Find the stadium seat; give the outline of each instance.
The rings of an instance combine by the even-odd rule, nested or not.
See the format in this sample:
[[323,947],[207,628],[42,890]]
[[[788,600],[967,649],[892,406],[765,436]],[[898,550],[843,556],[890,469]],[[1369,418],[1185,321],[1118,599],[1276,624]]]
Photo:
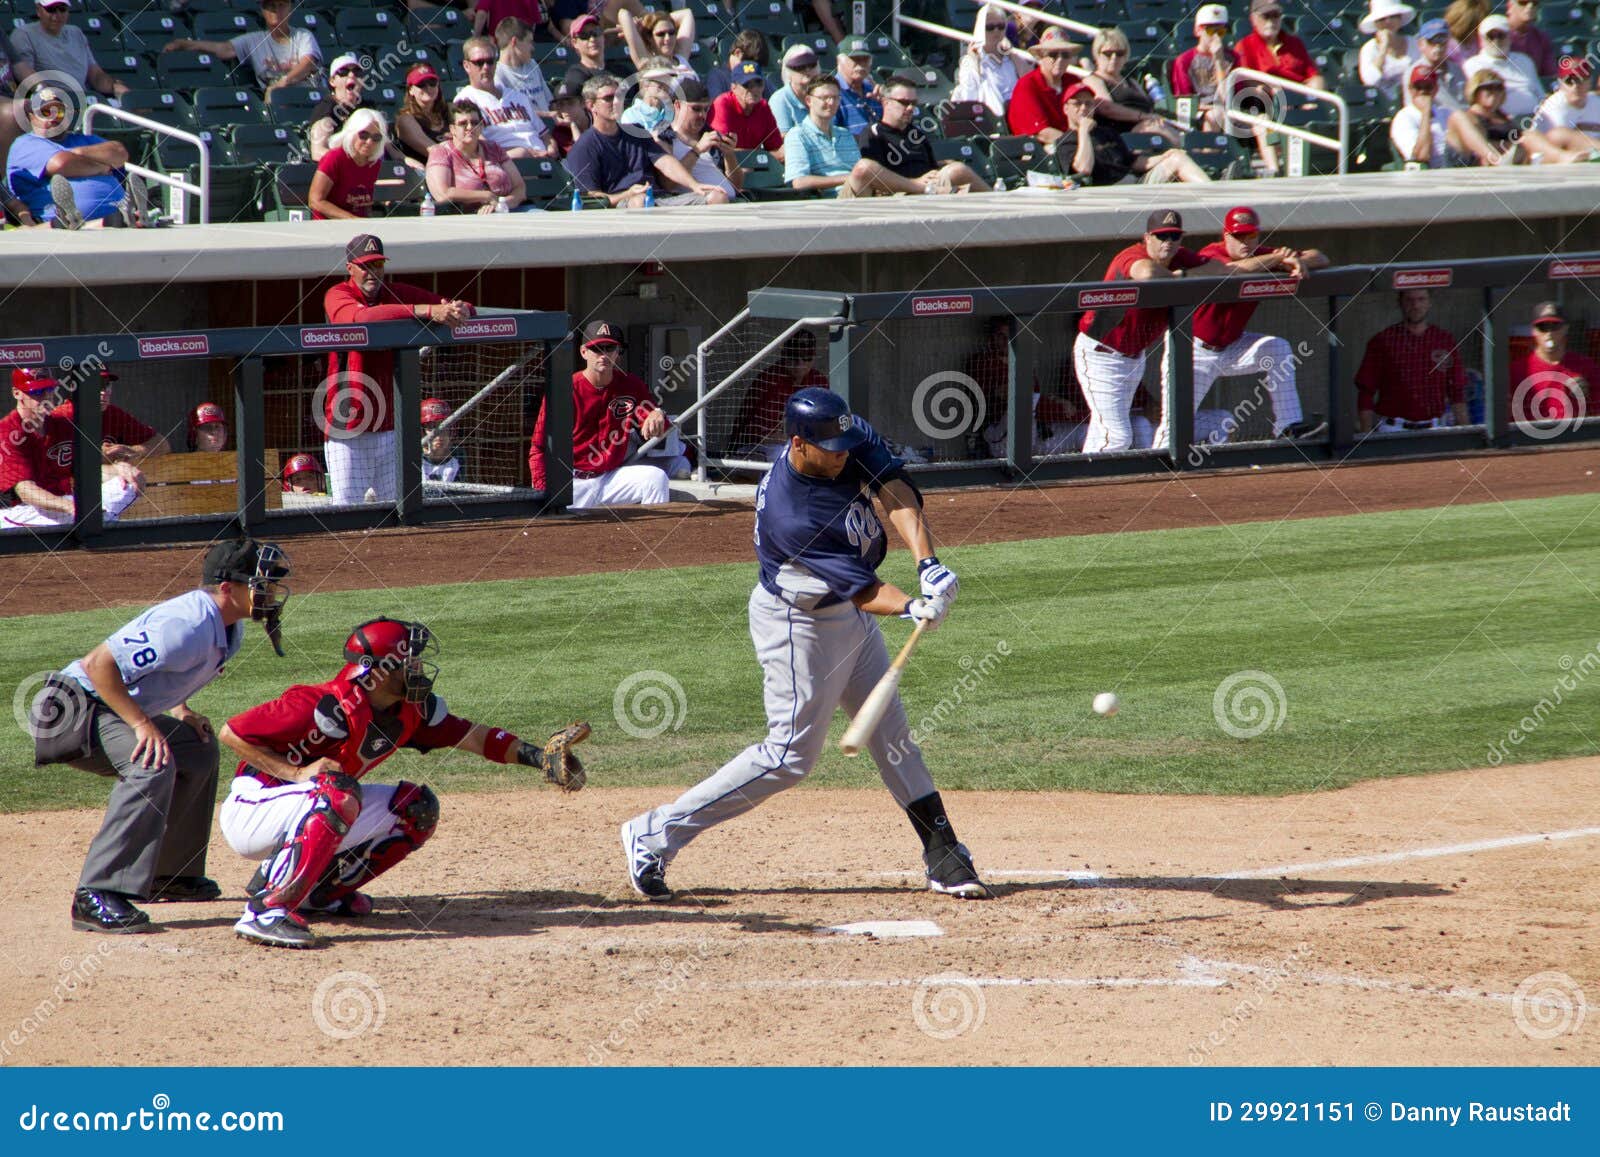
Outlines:
[[192,111],[187,100],[179,95],[162,88],[131,89],[122,96],[121,103],[123,110],[166,125],[187,128],[193,125]]
[[990,154],[998,184],[1012,188],[1021,187],[1027,183],[1026,172],[1040,168],[1047,155],[1035,137],[1029,136],[1002,136],[992,140]]
[[[77,24],[83,32],[90,49],[98,59],[102,54],[122,52],[119,30],[114,20],[107,14],[91,14],[83,17]],[[27,15],[32,17],[32,6],[30,3]]]
[[214,128],[243,124],[265,124],[270,120],[267,108],[252,92],[242,88],[218,87],[214,88],[198,88],[191,94],[196,122],[206,128]]
[[1173,147],[1171,141],[1160,133],[1132,131],[1120,134],[1124,144],[1135,153],[1144,154],[1157,154],[1165,152]]
[[[176,173],[198,165],[200,148],[192,143],[171,138],[161,138],[156,141],[153,153],[157,169],[170,173]],[[213,166],[235,162],[235,157],[229,143],[223,138],[208,130],[201,130],[196,134],[205,142],[208,161]]]
[[542,209],[553,211],[570,209],[571,183],[565,168],[557,161],[547,158],[519,158],[514,163],[525,181],[527,200]]
[[195,13],[192,18],[194,39],[217,41],[231,40],[246,33],[261,30],[260,22],[240,12],[213,12]]
[[283,126],[263,124],[240,124],[234,126],[230,135],[234,155],[239,162],[259,165],[288,163],[301,153],[298,135]]
[[335,33],[338,44],[343,46],[388,44],[395,43],[404,36],[404,30],[399,20],[387,10],[369,9],[346,5],[339,9],[335,18]]
[[950,101],[944,108],[941,127],[943,135],[948,138],[975,137],[997,137],[1007,134],[1007,127],[984,103],[977,101]]
[[[791,47],[800,46],[809,48],[817,55],[819,60],[830,59],[837,53],[831,37],[824,33],[800,33],[784,36],[781,47],[775,55],[780,61]],[[727,54],[723,54],[724,60]]]
[[1185,133],[1182,147],[1200,167],[1215,179],[1221,179],[1238,158],[1233,139],[1228,134],[1193,131]]
[[157,54],[156,59],[156,70],[159,83],[164,87],[181,90],[210,86],[219,86],[227,83],[228,69],[221,60],[209,53],[188,51],[174,51]]
[[163,46],[173,39],[188,36],[187,24],[173,15],[145,10],[130,16],[123,23],[120,35],[120,42],[124,51],[152,54],[160,53]]
[[809,192],[790,188],[784,180],[783,172],[784,166],[765,150],[749,150],[738,154],[739,165],[745,170],[742,192],[745,199],[759,201],[784,201],[808,199],[813,195]]
[[459,44],[471,34],[472,21],[457,8],[440,6],[433,8],[414,10],[407,15],[405,24],[409,42],[434,47]]
[[406,164],[385,163],[383,173],[379,178],[374,189],[372,208],[373,215],[394,216],[416,216],[426,191],[423,173]]
[[554,78],[558,80],[565,70],[578,61],[577,55],[568,44],[555,44],[535,43],[535,57],[548,81]]
[[335,33],[330,19],[323,13],[302,7],[296,6],[291,13],[289,21],[292,27],[303,28],[311,32],[317,39],[326,59],[331,60],[337,53],[338,46],[334,39]]
[[267,95],[266,103],[273,121],[280,125],[293,128],[302,128],[308,123],[311,110],[328,96],[326,91],[315,86],[294,85],[275,90]]
[[267,220],[287,220],[289,212],[293,210],[302,211],[306,219],[311,218],[306,203],[312,179],[317,171],[314,162],[298,161],[289,164],[268,166],[268,196],[274,208],[267,216]]
[[157,88],[159,84],[155,69],[143,55],[119,52],[110,54],[96,53],[96,58],[102,69],[115,81],[119,81],[133,88]]
[[185,11],[191,15],[203,13],[219,13],[236,12],[247,15],[252,15],[259,11],[259,4],[254,0],[187,0]]
[[998,183],[994,168],[986,148],[988,141],[986,137],[961,140],[934,140],[930,142],[935,160],[942,164],[952,161],[959,161],[966,164],[992,186]]
[[804,29],[799,17],[787,8],[781,0],[761,0],[741,6],[740,11],[740,28],[756,30],[774,42],[781,42],[784,37],[803,34]]

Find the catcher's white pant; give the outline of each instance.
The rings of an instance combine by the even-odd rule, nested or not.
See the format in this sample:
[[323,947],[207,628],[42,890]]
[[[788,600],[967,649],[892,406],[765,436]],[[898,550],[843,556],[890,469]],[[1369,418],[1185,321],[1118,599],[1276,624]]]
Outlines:
[[1143,353],[1130,358],[1101,344],[1087,334],[1079,333],[1074,344],[1074,363],[1077,379],[1091,412],[1082,452],[1090,453],[1127,450],[1134,447],[1134,433],[1130,416],[1131,403],[1144,375],[1147,356]]
[[[0,525],[8,528],[56,526],[71,525],[76,515],[43,510],[28,505],[18,505],[0,511]],[[124,478],[114,477],[103,482],[101,502],[104,522],[114,521],[139,498],[141,492]]]
[[[1217,378],[1259,372],[1264,374],[1267,393],[1273,412],[1273,435],[1279,437],[1284,429],[1302,420],[1302,411],[1296,383],[1295,356],[1287,340],[1274,336],[1246,332],[1227,347],[1216,351],[1197,340],[1193,341],[1193,404],[1196,412]],[[1156,432],[1156,445],[1164,445],[1167,439],[1166,390],[1163,394],[1163,418]],[[1170,382],[1170,343],[1163,355],[1162,381]],[[1232,426],[1237,428],[1250,413],[1232,414]],[[1207,441],[1196,427],[1196,443]],[[1242,403],[1236,410],[1245,411]]]
[[658,466],[642,464],[625,465],[594,478],[574,478],[571,509],[583,509],[601,506],[666,504],[670,499],[668,477],[666,472]]
[[[397,501],[396,473],[399,465],[396,450],[396,431],[389,430],[325,440],[324,451],[332,502],[350,504],[372,501],[391,504]],[[366,497],[370,490],[373,498]]]
[[[275,854],[298,826],[312,804],[313,784],[303,782],[267,787],[252,776],[237,776],[220,810],[220,828],[230,847],[239,855],[258,860]],[[396,785],[361,782],[361,809],[338,847],[339,852],[387,836],[398,829],[397,819],[388,806],[396,790]]]

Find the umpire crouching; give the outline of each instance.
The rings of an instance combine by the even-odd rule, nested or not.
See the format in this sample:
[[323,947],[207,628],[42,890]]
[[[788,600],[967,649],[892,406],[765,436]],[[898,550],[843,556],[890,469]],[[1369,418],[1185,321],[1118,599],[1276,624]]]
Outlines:
[[187,700],[214,679],[242,645],[245,619],[261,620],[279,656],[278,623],[287,594],[288,561],[279,547],[245,538],[216,544],[205,555],[202,587],[151,608],[60,673],[50,676],[29,709],[36,764],[62,763],[115,779],[103,825],[91,844],[71,907],[72,926],[77,930],[122,933],[149,931],[150,919],[131,900],[208,900],[220,897],[220,888],[204,875],[219,769],[219,751],[210,721],[190,708]]

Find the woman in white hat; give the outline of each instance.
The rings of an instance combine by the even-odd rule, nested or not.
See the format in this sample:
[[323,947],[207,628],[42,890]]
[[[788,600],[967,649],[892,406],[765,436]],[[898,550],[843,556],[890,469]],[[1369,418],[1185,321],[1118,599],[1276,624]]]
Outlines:
[[1035,61],[1028,53],[1015,46],[1008,38],[1008,16],[1005,10],[985,5],[977,12],[972,39],[958,66],[956,83],[951,95],[952,101],[981,101],[998,117],[1004,117],[1013,92],[1019,79],[1034,67]]
[[1413,45],[1410,38],[1401,31],[1416,16],[1416,9],[1398,0],[1370,0],[1370,11],[1359,23],[1360,31],[1372,37],[1360,47],[1358,61],[1360,79],[1364,85],[1378,88],[1387,98],[1398,95],[1408,74],[1420,55]]

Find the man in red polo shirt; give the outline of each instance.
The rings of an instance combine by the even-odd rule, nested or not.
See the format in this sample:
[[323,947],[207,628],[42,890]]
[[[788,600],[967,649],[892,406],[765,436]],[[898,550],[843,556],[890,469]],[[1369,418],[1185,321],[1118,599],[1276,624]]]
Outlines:
[[1282,6],[1279,0],[1252,0],[1250,14],[1252,32],[1239,40],[1234,49],[1238,67],[1254,70],[1319,89],[1327,87],[1301,38],[1282,30]]
[[1466,373],[1458,353],[1460,342],[1450,332],[1428,322],[1432,296],[1427,289],[1406,289],[1396,295],[1403,320],[1378,332],[1370,339],[1354,380],[1358,390],[1358,429],[1360,433],[1393,432],[1467,424],[1465,397]]
[[1568,349],[1568,323],[1558,302],[1548,301],[1535,306],[1533,317],[1534,350],[1514,360],[1511,367],[1511,421],[1525,432],[1549,433],[1529,429],[1529,423],[1554,422],[1563,423],[1561,431],[1586,418],[1590,391],[1600,385],[1600,364]]
[[[391,399],[394,361],[394,351],[353,349],[330,351],[327,377],[319,391],[331,496],[335,503],[396,502],[398,461]],[[471,303],[447,300],[418,286],[385,280],[386,262],[382,240],[373,235],[359,234],[346,247],[347,280],[329,289],[323,302],[328,323],[342,325],[398,320],[411,320],[453,325],[473,316]]]
[[1081,51],[1060,26],[1050,26],[1031,53],[1040,64],[1016,84],[1006,111],[1008,126],[1013,135],[1033,135],[1042,144],[1051,144],[1071,129],[1065,111],[1064,94],[1068,85],[1068,67]]
[[765,149],[781,161],[783,157],[783,138],[770,107],[765,100],[765,76],[760,64],[751,59],[731,66],[732,87],[713,101],[710,122],[715,131],[733,139],[739,150]]
[[[637,504],[663,504],[670,500],[667,472],[660,467],[644,463],[626,464],[635,433],[645,441],[665,432],[671,423],[643,380],[618,368],[622,350],[619,330],[608,322],[594,321],[585,329],[581,349],[585,367],[572,375],[572,391],[574,415],[572,508]],[[541,401],[529,450],[530,475],[534,489],[546,489],[546,405]]]
[[[1074,369],[1091,413],[1083,450],[1089,454],[1131,449],[1134,438],[1129,414],[1134,396],[1143,379],[1148,348],[1167,330],[1168,308],[1111,308],[1091,308],[1082,317],[1074,347]],[[1185,270],[1198,269],[1210,276],[1232,272],[1227,264],[1201,256],[1182,245],[1183,229],[1180,213],[1169,209],[1150,213],[1143,237],[1114,256],[1102,280],[1132,282],[1181,276]],[[1137,302],[1137,288],[1127,293]],[[1109,295],[1117,290],[1097,291]]]

